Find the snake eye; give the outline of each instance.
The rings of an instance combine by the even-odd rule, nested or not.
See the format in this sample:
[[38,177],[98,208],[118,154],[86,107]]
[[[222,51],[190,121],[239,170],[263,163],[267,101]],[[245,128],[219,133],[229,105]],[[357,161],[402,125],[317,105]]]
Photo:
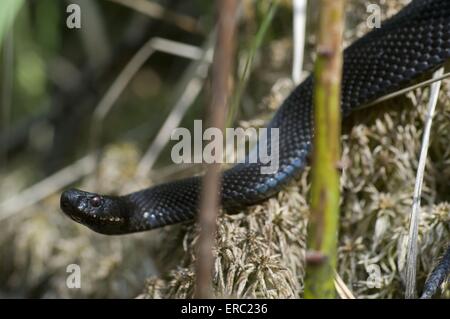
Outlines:
[[91,198],[90,201],[91,206],[95,207],[99,207],[100,206],[102,201],[100,196],[95,196]]

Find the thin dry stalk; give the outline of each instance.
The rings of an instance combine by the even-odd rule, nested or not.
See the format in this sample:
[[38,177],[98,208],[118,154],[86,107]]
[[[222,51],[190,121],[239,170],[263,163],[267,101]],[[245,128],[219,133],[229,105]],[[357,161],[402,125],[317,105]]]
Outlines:
[[440,76],[434,76],[430,79],[411,86],[394,92],[381,97],[370,103],[358,109],[366,108],[383,102],[384,102],[388,100],[407,93],[419,88],[421,88],[434,83],[450,77],[450,72],[444,74]]
[[159,4],[153,1],[141,0],[136,0],[132,1],[128,0],[108,0],[116,3],[130,8],[134,10],[142,13],[152,18],[165,20],[186,31],[196,33],[201,33],[201,30],[197,21],[197,20],[189,16],[174,12],[165,8]]
[[[407,299],[416,298],[416,276],[417,254],[418,226],[420,215],[420,203],[422,188],[424,174],[428,151],[430,138],[430,132],[441,85],[441,81],[437,81],[431,85],[430,96],[424,130],[418,168],[416,178],[414,193],[412,210],[410,224],[408,243],[408,254],[406,268],[406,287],[405,296]],[[433,78],[441,77],[445,68],[441,68],[435,72]]]
[[114,104],[132,79],[154,52],[158,51],[194,60],[202,59],[204,55],[202,49],[195,46],[156,37],[149,40],[132,58],[124,68],[105,94],[99,103],[95,108],[92,119],[90,132],[91,140],[90,150],[93,151],[99,147],[99,141],[102,131],[102,125],[105,118],[112,108]]
[[186,81],[180,81],[184,84],[184,88],[173,107],[171,112],[158,132],[154,140],[142,158],[137,168],[135,176],[138,177],[146,176],[150,171],[157,159],[168,142],[167,136],[170,136],[172,131],[179,125],[189,107],[192,105],[200,93],[205,81],[212,58],[212,54],[213,54],[211,46],[212,41],[209,41],[214,37],[212,32],[207,42],[203,53],[203,59],[198,60],[191,66],[187,72],[188,83],[185,84]]
[[293,11],[294,15],[293,24],[293,47],[294,45],[293,54],[293,58],[292,79],[296,85],[300,84],[302,78],[303,64],[304,52],[305,36],[306,16],[307,4],[307,0],[294,0],[293,3],[294,6]]
[[[212,99],[209,111],[209,126],[217,128],[223,129],[225,124],[228,105],[229,87],[229,83],[230,73],[232,69],[232,61],[235,44],[234,42],[236,23],[237,1],[233,0],[221,0],[218,4],[218,10],[219,16],[217,40],[215,45],[212,76]],[[208,166],[206,174],[203,180],[201,196],[199,221],[201,229],[197,250],[197,265],[196,287],[195,296],[198,298],[208,298],[212,297],[212,274],[214,262],[213,252],[220,195],[220,181],[221,177],[220,168],[220,163],[213,163]]]
[[0,203],[0,222],[8,218],[19,212],[22,212],[26,208],[33,205],[70,184],[91,173],[95,167],[94,162],[94,156],[91,154],[85,156],[74,163],[57,172],[45,179],[31,186],[25,190],[10,198],[4,202]]
[[356,299],[355,297],[351,291],[337,272],[335,272],[335,279],[334,281],[336,290],[338,294],[341,299]]

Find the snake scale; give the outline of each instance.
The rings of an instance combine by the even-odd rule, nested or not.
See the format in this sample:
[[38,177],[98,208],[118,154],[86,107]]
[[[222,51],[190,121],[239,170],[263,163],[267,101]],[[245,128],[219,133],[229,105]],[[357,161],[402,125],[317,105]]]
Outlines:
[[[343,117],[347,116],[353,111],[387,94],[400,89],[416,81],[418,77],[443,65],[450,57],[450,0],[414,0],[394,16],[352,44],[344,50],[344,57],[341,104]],[[153,229],[193,219],[198,209],[201,181],[201,177],[196,176],[176,181],[158,185],[122,196],[108,196],[71,189],[64,191],[61,196],[60,205],[65,214],[74,220],[87,226],[97,232],[105,234],[125,234]],[[267,128],[279,128],[279,170],[271,174],[261,174],[261,163],[240,163],[223,172],[221,188],[221,205],[225,210],[232,211],[260,202],[274,195],[304,168],[311,149],[314,130],[312,118],[313,76],[308,76],[285,100],[269,123]]]

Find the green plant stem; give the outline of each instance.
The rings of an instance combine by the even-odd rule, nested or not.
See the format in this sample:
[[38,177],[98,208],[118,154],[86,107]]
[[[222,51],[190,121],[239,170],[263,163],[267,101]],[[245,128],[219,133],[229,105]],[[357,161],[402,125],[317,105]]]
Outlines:
[[318,253],[323,257],[320,262],[306,266],[305,298],[335,298],[334,277],[334,271],[336,267],[337,251],[337,241],[339,214],[339,171],[341,116],[340,111],[340,86],[342,70],[342,41],[344,13],[344,0],[320,0],[320,10],[317,51],[317,59],[314,72],[315,84],[313,101],[314,105],[314,125],[315,129],[312,174],[311,199],[311,214],[308,232],[308,248]]
[[6,34],[8,33],[14,21],[24,2],[23,0],[2,0],[0,3],[0,49]]
[[265,36],[270,26],[274,16],[278,8],[279,2],[280,1],[276,0],[271,2],[269,7],[259,28],[251,44],[246,62],[237,84],[234,96],[232,100],[231,106],[228,113],[227,122],[227,127],[232,125],[233,121],[234,121],[241,101],[242,95],[247,85],[250,74],[250,71],[253,64],[253,61],[257,51],[261,46],[263,42]]

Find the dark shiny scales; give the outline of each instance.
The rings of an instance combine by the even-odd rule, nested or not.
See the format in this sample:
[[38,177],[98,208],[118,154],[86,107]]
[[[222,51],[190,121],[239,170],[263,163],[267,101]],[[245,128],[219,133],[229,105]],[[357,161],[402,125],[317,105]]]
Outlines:
[[[396,15],[384,23],[381,28],[374,30],[358,40],[345,50],[342,89],[342,111],[344,116],[356,109],[386,94],[397,90],[415,81],[417,77],[442,65],[450,56],[450,0],[415,0]],[[124,234],[148,230],[193,219],[197,211],[201,177],[194,177],[159,185],[120,197],[106,196],[99,195],[103,200],[91,199],[98,195],[72,189],[63,193],[61,197],[61,208],[68,216],[100,233],[109,234]],[[261,201],[277,193],[282,187],[305,167],[310,150],[313,133],[312,118],[312,105],[313,77],[310,76],[289,95],[267,127],[280,128],[279,150],[280,168],[275,174],[265,175],[260,173],[261,164],[239,164],[224,172],[221,190],[222,196],[222,206],[227,210],[235,210]]]
[[[376,29],[358,40],[345,50],[344,57],[342,96],[342,109],[344,116],[359,107],[408,84],[424,73],[438,67],[450,57],[450,0],[416,0],[402,10],[395,16],[384,23],[380,29]],[[306,166],[306,156],[310,153],[313,130],[312,123],[312,100],[313,78],[311,75],[292,92],[282,105],[268,126],[279,128],[279,169],[277,173],[268,175],[260,173],[261,164],[239,164],[224,172],[222,187],[222,205],[225,209],[234,210],[259,202],[273,195]],[[113,233],[129,233],[147,230],[193,219],[197,210],[201,177],[194,177],[152,187],[120,197],[107,197],[112,200],[122,203],[118,206],[125,211],[107,211],[111,208],[106,201],[106,207],[92,207],[91,203],[82,206],[88,214],[77,209],[78,203],[67,203],[68,192],[78,193],[77,197],[92,200],[95,194],[83,197],[84,192],[70,190],[62,195],[62,210],[70,216],[77,215],[78,221],[91,227],[91,223],[86,221],[86,217],[97,209],[102,215],[120,216],[126,219],[126,226],[120,225]],[[103,232],[101,227],[95,226],[96,231]]]

